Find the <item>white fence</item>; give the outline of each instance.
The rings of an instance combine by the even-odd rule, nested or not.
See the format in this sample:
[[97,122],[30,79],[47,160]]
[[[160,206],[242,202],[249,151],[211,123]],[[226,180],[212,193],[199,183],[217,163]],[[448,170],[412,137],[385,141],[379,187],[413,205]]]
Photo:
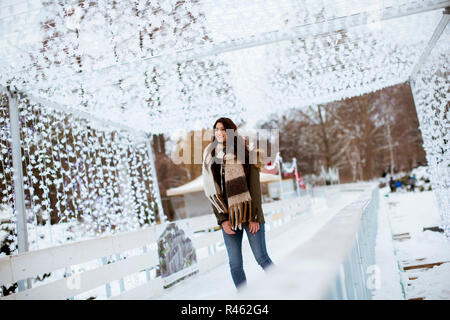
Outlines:
[[[272,286],[264,281],[253,284],[251,290],[243,294],[240,298],[286,299],[371,299],[371,291],[376,284],[375,243],[377,229],[378,197],[378,188],[368,184],[359,187],[341,185],[339,192],[361,192],[359,200],[351,203],[338,212],[305,242],[300,244],[289,256],[289,261],[279,263],[269,278]],[[159,262],[156,243],[156,228],[153,226],[142,230],[71,243],[49,248],[6,257],[0,259],[0,286],[31,278],[56,270],[70,267],[94,260],[105,261],[105,257],[114,256],[122,258],[82,272],[78,272],[1,298],[0,299],[71,299],[97,288],[103,288],[106,292],[106,299],[149,299],[157,296],[164,291],[163,280],[156,272]],[[194,232],[193,243],[198,255],[199,272],[203,273],[227,261],[226,249],[224,251],[222,232],[218,230],[214,214],[184,220]],[[271,239],[284,232],[296,232],[288,222],[311,211],[311,197],[299,197],[264,204],[267,238]],[[146,275],[145,280],[133,287],[125,286],[122,279],[130,275],[140,273]],[[110,283],[120,281],[120,290],[113,294]],[[133,255],[123,258],[131,250],[135,250]],[[337,191],[333,188],[332,193],[337,195]]]
[[346,207],[344,213],[354,209],[355,214],[360,217],[355,238],[350,251],[345,260],[340,266],[334,283],[329,293],[329,298],[336,299],[363,299],[365,300],[372,299],[372,295],[371,291],[375,289],[379,286],[380,276],[380,271],[376,265],[375,256],[376,240],[378,225],[379,193],[379,189],[375,188],[369,197],[367,195],[361,197],[361,200]]
[[378,197],[379,189],[373,184],[359,185],[357,187],[341,185],[340,192],[361,192],[360,197],[344,207],[306,241],[298,245],[284,260],[280,261],[276,267],[267,272],[271,273],[255,283],[240,295],[239,299],[372,299],[371,290],[375,289],[379,276],[375,261],[376,233],[377,235]]
[[[99,260],[104,262],[102,266],[62,277],[57,280],[41,284],[23,291],[2,297],[0,299],[71,299],[76,296],[99,287],[104,286],[107,298],[116,299],[148,299],[157,295],[163,291],[163,281],[155,272],[159,262],[156,243],[156,227],[152,226],[141,230],[72,243],[0,258],[0,285],[8,285],[57,270],[64,269],[94,260]],[[192,239],[196,250],[207,250],[208,254],[198,261],[200,272],[204,272],[227,261],[226,250],[216,250],[218,244],[223,242],[222,233],[217,231],[215,215],[211,214],[189,219],[189,226],[197,236]],[[308,211],[312,202],[309,197],[298,197],[275,202],[263,204],[268,238],[273,237],[283,231],[289,225],[288,221],[293,219],[295,215]],[[142,272],[146,273],[146,281],[127,291],[121,279],[127,276]],[[120,280],[120,294],[112,295],[110,282]],[[113,256],[118,257],[133,249],[133,255],[108,263],[106,257]]]

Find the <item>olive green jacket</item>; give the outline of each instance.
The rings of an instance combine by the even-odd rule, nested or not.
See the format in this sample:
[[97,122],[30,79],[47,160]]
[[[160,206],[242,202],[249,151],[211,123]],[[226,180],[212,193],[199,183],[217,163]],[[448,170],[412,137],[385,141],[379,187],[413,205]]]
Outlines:
[[[252,214],[255,219],[254,221],[261,223],[265,222],[262,207],[261,193],[260,176],[260,171],[257,165],[250,164],[250,168],[247,177],[246,175],[249,192],[252,199]],[[212,207],[216,216],[218,225],[221,225],[224,221],[228,220],[228,213],[220,213],[211,203],[211,207]],[[248,226],[249,222],[244,222],[242,226]]]

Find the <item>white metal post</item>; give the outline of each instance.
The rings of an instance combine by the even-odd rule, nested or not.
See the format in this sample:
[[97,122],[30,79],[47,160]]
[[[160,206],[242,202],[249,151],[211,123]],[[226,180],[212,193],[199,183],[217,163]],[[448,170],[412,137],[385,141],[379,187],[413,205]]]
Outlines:
[[[19,109],[19,105],[16,96],[8,92],[10,124],[13,167],[14,171],[13,178],[15,199],[14,206],[16,218],[17,237],[18,245],[18,252],[21,253],[29,251],[27,227],[25,202],[23,182],[22,154],[21,149],[20,132]],[[18,284],[19,291],[26,290],[24,281],[19,281]],[[31,280],[27,278],[27,287],[31,289]]]
[[300,196],[300,188],[298,180],[298,171],[296,158],[294,156],[293,161],[293,165],[295,169],[295,177],[294,177],[296,182],[297,190],[297,196]]
[[442,34],[450,20],[450,7],[446,7],[444,11],[443,10],[443,15],[440,21],[426,47],[419,59],[415,65],[409,77],[410,81],[413,80],[420,69],[425,62],[432,50],[435,46],[437,42],[440,38]]
[[146,142],[149,158],[150,156],[151,170],[153,181],[153,185],[155,189],[157,197],[156,198],[157,203],[158,207],[158,211],[160,219],[161,224],[167,221],[167,216],[165,215],[162,203],[159,187],[157,174],[155,162],[155,158],[153,150],[151,145],[150,140],[153,135],[151,135],[147,137]]

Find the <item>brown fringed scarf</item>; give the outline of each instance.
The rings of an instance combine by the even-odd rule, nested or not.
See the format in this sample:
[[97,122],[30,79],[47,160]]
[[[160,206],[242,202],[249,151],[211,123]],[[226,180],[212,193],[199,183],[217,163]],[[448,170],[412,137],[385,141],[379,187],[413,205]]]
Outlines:
[[212,147],[212,143],[206,147],[203,159],[202,173],[203,177],[205,194],[211,202],[220,212],[229,214],[230,225],[233,230],[242,229],[242,222],[252,221],[251,208],[251,197],[248,189],[246,177],[243,165],[232,152],[225,154],[222,144],[217,145],[216,153],[216,157],[224,160],[225,176],[225,185],[228,203],[228,209],[226,206],[218,185],[214,179],[211,166],[213,161],[211,155]]

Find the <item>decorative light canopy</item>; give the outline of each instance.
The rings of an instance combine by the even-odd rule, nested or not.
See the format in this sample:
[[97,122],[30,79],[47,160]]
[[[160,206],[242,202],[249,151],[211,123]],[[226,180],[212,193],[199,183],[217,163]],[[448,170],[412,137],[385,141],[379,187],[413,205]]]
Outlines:
[[[46,106],[33,103],[23,95],[18,95],[18,102],[22,156],[24,198],[28,228],[33,229],[36,235],[39,224],[67,223],[82,229],[78,233],[70,232],[70,238],[95,236],[101,233],[134,230],[145,225],[156,223],[156,213],[158,209],[155,173],[152,168],[149,146],[142,138],[125,130],[113,128],[99,130],[93,127],[91,123],[74,115]],[[0,109],[0,151],[2,155],[0,159],[0,211],[10,208],[17,209],[14,187],[11,127],[5,95],[1,95]],[[53,245],[70,239],[52,236]],[[39,248],[39,239],[31,238],[30,243],[34,249]],[[11,219],[16,222],[17,214],[12,214]]]
[[[318,37],[311,37],[293,40],[285,45],[274,48],[272,63],[268,69],[268,77],[271,88],[270,95],[274,104],[284,109],[291,107],[296,108],[338,100],[368,93],[393,85],[407,81],[412,70],[432,35],[442,13],[433,11],[387,21],[374,28],[369,28],[365,25],[322,35]],[[414,33],[414,37],[409,36]]]
[[[76,1],[70,0],[4,1],[0,2],[0,84],[13,86],[36,97],[46,98],[60,105],[67,105],[150,133],[169,132],[180,128],[193,129],[210,126],[212,120],[220,115],[232,116],[237,120],[248,107],[248,95],[257,92],[269,98],[261,107],[261,113],[281,108],[331,101],[376,90],[405,81],[438,21],[443,7],[450,5],[450,1],[347,0],[337,1],[326,0],[208,1],[195,0],[127,1]],[[266,75],[253,85],[256,89],[248,91],[237,86],[250,82],[235,80],[240,77],[252,76],[252,69],[247,71],[245,60],[252,60],[252,52],[241,49],[258,47],[265,52],[259,65]]]
[[[428,162],[433,174],[433,184],[447,233],[450,237],[449,129],[448,124],[450,34],[448,26],[423,66],[421,57],[442,17],[442,9],[450,6],[449,0],[303,0],[158,0],[112,1],[106,0],[0,0],[0,90],[8,86],[20,91],[21,145],[25,153],[23,161],[26,174],[23,182],[30,212],[48,221],[54,209],[62,220],[84,219],[87,227],[97,231],[119,224],[125,231],[155,221],[156,178],[141,134],[208,128],[218,116],[229,116],[236,120],[244,119],[244,114],[256,117],[273,112],[352,97],[411,80]],[[0,112],[0,145],[3,173],[0,177],[4,205],[14,204],[11,141],[7,111],[4,107]],[[107,130],[112,122],[128,130]]]

